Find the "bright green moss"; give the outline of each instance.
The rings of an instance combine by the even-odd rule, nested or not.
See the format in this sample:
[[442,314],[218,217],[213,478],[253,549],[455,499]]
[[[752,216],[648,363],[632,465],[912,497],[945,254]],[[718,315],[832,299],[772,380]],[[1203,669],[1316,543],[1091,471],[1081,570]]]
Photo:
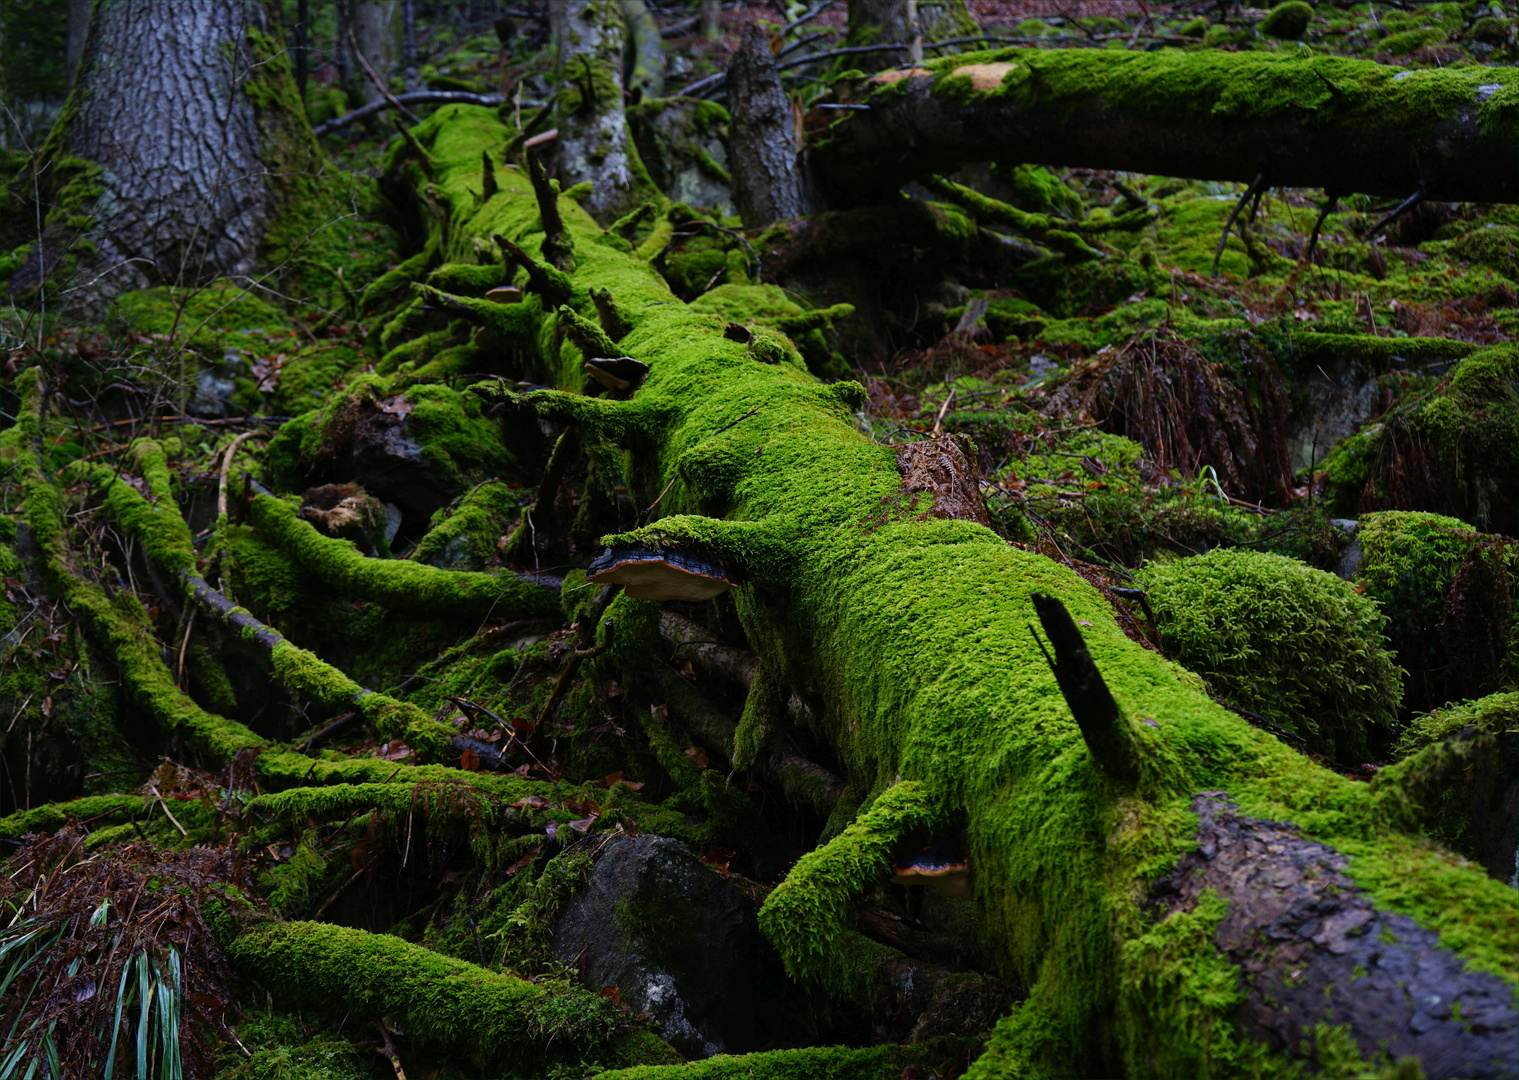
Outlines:
[[1519,693],[1505,692],[1446,707],[1418,716],[1402,733],[1394,750],[1399,758],[1411,755],[1426,747],[1469,728],[1482,732],[1519,732]]
[[552,590],[529,582],[513,574],[455,573],[417,562],[366,558],[350,541],[322,536],[312,525],[297,517],[295,508],[280,499],[260,494],[250,502],[250,518],[261,533],[285,549],[311,574],[330,587],[386,605],[393,610],[462,616],[551,614],[557,610],[557,598]]
[[1285,1062],[1273,1061],[1260,1044],[1243,1038],[1231,1019],[1246,993],[1237,967],[1211,949],[1217,929],[1229,905],[1211,889],[1206,889],[1191,912],[1175,911],[1142,935],[1124,944],[1125,981],[1120,991],[1122,1025],[1126,1026],[1126,1076],[1245,1076],[1276,1075]]
[[1217,549],[1205,555],[1146,567],[1139,575],[1147,588],[1165,651],[1184,666],[1202,675],[1217,694],[1307,738],[1312,746],[1351,763],[1363,759],[1371,743],[1388,739],[1402,693],[1399,672],[1385,646],[1385,617],[1376,605],[1336,576],[1282,556],[1240,549]]
[[1260,33],[1270,37],[1286,40],[1297,40],[1303,36],[1314,16],[1313,8],[1302,0],[1289,0],[1291,2],[1276,4],[1258,26]]
[[[1461,518],[1484,531],[1509,535],[1519,534],[1519,492],[1511,479],[1519,473],[1519,346],[1507,344],[1470,353],[1432,393],[1422,395],[1396,408],[1336,449],[1324,466],[1332,484],[1330,494],[1341,514],[1354,514],[1358,507],[1397,507],[1426,510]],[[1311,342],[1316,335],[1302,335],[1297,342]]]
[[[545,1062],[563,1056],[590,1058],[609,1041],[610,1026],[603,1022],[611,1006],[589,992],[561,987],[550,992],[532,983],[438,954],[395,937],[318,922],[258,923],[222,945],[238,969],[272,990],[282,1002],[388,1018],[402,1025],[410,1037],[425,1045],[464,1049],[478,1066],[504,1064],[514,1072],[523,1067],[542,1068]],[[563,1013],[550,1002],[572,998],[581,1020],[544,1033],[541,1016]]]
[[[1444,702],[1439,693],[1444,682],[1437,676],[1450,662],[1439,626],[1457,570],[1479,544],[1495,540],[1468,527],[1463,521],[1434,514],[1392,511],[1363,516],[1357,535],[1363,557],[1357,572],[1357,586],[1380,605],[1388,618],[1388,636],[1402,666],[1415,676],[1410,706],[1427,709]],[[1512,602],[1519,599],[1519,551],[1505,543],[1486,557],[1504,563]],[[1506,664],[1512,678],[1513,658]],[[1515,648],[1510,636],[1510,652]]]
[[681,1065],[649,1065],[597,1073],[592,1080],[898,1080],[909,1068],[932,1069],[949,1048],[939,1045],[920,1044],[916,1045],[888,1045],[860,1048],[836,1046],[758,1052],[746,1055],[720,1055]]
[[[118,810],[126,811],[126,817],[136,817],[144,811],[143,796],[108,794],[85,797],[62,803],[53,803],[14,813],[0,820],[0,838],[15,839],[32,832],[54,832],[73,818],[89,819]],[[102,822],[102,826],[114,824],[124,818],[115,816]]]
[[[660,509],[671,514],[637,536],[685,539],[729,560],[750,579],[734,592],[740,616],[764,666],[821,708],[828,738],[849,778],[879,797],[857,829],[805,858],[768,899],[762,921],[791,970],[827,975],[817,942],[840,939],[857,885],[880,875],[887,846],[908,822],[964,832],[979,904],[1002,970],[1037,994],[1036,1023],[1045,1037],[1028,1068],[1057,1075],[1120,1070],[1128,1052],[1114,1019],[1126,969],[1121,943],[1146,933],[1137,898],[1192,840],[1191,793],[1221,788],[1351,853],[1358,877],[1383,904],[1427,918],[1449,946],[1517,978],[1502,949],[1519,956],[1519,914],[1476,872],[1417,857],[1409,882],[1441,879],[1439,911],[1386,871],[1404,856],[1400,841],[1371,829],[1367,790],[1319,767],[1213,703],[1169,663],[1123,636],[1103,598],[1070,570],[966,521],[874,521],[901,484],[894,453],[854,428],[858,386],[823,387],[792,365],[755,362],[743,345],[720,337],[710,318],[676,303],[653,270],[604,243],[579,207],[560,201],[578,253],[571,306],[590,318],[589,288],[608,288],[633,325],[619,346],[653,364],[649,378],[627,403],[545,392],[528,398],[542,412],[644,454],[657,482],[676,480]],[[1121,707],[1135,720],[1145,779],[1141,791],[1124,796],[1097,770],[1029,630],[1033,590],[1061,596]],[[415,131],[435,161],[436,183],[452,210],[451,246],[494,231],[534,244],[537,212],[526,197],[475,204],[468,184],[483,149],[507,137],[489,112],[446,105]],[[1184,948],[1199,962],[1213,951],[1200,936]],[[1062,53],[1040,53],[1055,77],[1064,72]],[[1216,68],[1235,76],[1234,56]],[[817,868],[838,865],[836,882]],[[1255,93],[1247,77],[1237,95]]]

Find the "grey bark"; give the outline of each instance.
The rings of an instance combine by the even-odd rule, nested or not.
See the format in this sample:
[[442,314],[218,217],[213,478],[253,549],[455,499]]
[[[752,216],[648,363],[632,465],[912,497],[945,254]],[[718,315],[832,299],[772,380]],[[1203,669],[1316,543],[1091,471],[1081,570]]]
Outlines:
[[65,68],[71,87],[76,77],[78,66],[84,52],[93,4],[93,0],[67,0],[67,27]]
[[[402,30],[399,5],[388,0],[353,0],[350,6],[355,40],[359,51],[378,76],[388,84],[390,77],[399,69]],[[382,100],[383,96],[378,88],[365,76],[360,62],[359,70],[354,73],[355,85],[366,103]]]
[[721,38],[722,32],[722,5],[720,0],[702,0],[700,11],[701,32],[704,39],[715,42]]
[[765,32],[752,22],[745,27],[742,44],[728,66],[728,84],[731,120],[730,135],[733,199],[744,225],[751,228],[767,226],[775,221],[803,216],[811,210],[799,155],[791,106],[784,92]]
[[641,93],[643,98],[658,98],[665,94],[665,59],[660,29],[651,9],[641,0],[622,0],[622,6],[632,47],[626,87],[631,95]]
[[917,62],[923,59],[923,44],[976,34],[978,27],[962,0],[852,0],[848,5],[847,41],[852,45],[901,44],[903,49],[896,59]]
[[83,299],[156,284],[198,284],[221,276],[240,277],[251,273],[268,205],[259,120],[244,88],[253,70],[246,46],[246,31],[265,28],[264,8],[251,0],[211,0],[180,4],[123,0],[101,5],[78,73],[79,108],[67,136],[70,151],[102,166],[92,239],[99,251],[76,288]]
[[600,221],[613,220],[629,208],[634,192],[633,152],[623,112],[623,59],[625,31],[621,9],[615,0],[569,0],[548,6],[559,63],[558,72],[560,87],[557,148],[559,176],[564,187],[588,181],[593,184],[592,194],[581,204]]
[[[1315,1048],[1317,1024],[1346,1025],[1365,1055],[1417,1056],[1428,1076],[1499,1077],[1519,1075],[1519,1019],[1512,988],[1499,976],[1468,968],[1460,957],[1440,945],[1438,936],[1406,916],[1382,910],[1345,873],[1350,859],[1333,849],[1301,837],[1294,826],[1239,816],[1223,792],[1202,792],[1191,804],[1198,817],[1198,850],[1183,856],[1175,870],[1159,881],[1152,892],[1161,916],[1195,907],[1203,890],[1213,889],[1229,906],[1213,937],[1220,951],[1241,968],[1247,995],[1237,1014],[1241,1029],[1274,1050],[1290,1053],[1301,1047]],[[1311,1066],[1320,1067],[1316,1049],[1310,1049]]]

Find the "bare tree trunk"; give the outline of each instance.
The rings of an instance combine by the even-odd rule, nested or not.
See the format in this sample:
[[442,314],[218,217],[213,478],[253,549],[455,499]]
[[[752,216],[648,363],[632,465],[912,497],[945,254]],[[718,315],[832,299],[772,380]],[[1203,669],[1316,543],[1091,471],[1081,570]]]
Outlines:
[[722,34],[722,7],[721,0],[702,0],[700,12],[701,30],[703,38],[709,41],[716,41],[720,39]]
[[920,62],[923,58],[923,44],[973,35],[980,30],[962,0],[852,0],[848,5],[847,39],[850,45],[875,45],[898,44],[904,47],[899,54],[883,52],[875,66],[883,66],[893,61]]
[[382,99],[383,94],[362,70],[365,61],[388,87],[390,77],[400,66],[402,22],[398,5],[388,0],[354,0],[351,7],[354,35],[358,49],[365,60],[358,61],[360,70],[354,74],[365,104]]
[[623,57],[625,30],[621,8],[612,0],[571,0],[550,5],[549,12],[559,59],[558,158],[560,177],[565,187],[588,181],[595,187],[583,204],[598,220],[612,220],[630,207],[636,183],[634,150],[626,126],[623,109]]
[[752,22],[745,27],[742,45],[729,64],[728,83],[731,120],[730,136],[734,201],[746,228],[762,227],[775,221],[802,216],[810,211],[801,161],[798,156],[793,112],[781,84],[765,32]]
[[640,94],[645,98],[663,97],[665,78],[665,59],[660,29],[648,5],[641,0],[621,0],[633,53],[628,78],[628,90],[630,94]]
[[66,135],[70,151],[102,166],[93,238],[99,253],[83,287],[87,295],[163,283],[197,283],[221,276],[241,276],[251,272],[268,206],[259,117],[245,89],[254,69],[247,42],[249,32],[265,30],[265,9],[250,0],[212,0],[191,4],[162,4],[136,0],[101,5],[78,75],[77,109]]
[[65,68],[71,87],[76,77],[78,66],[84,52],[94,0],[68,0],[66,51]]

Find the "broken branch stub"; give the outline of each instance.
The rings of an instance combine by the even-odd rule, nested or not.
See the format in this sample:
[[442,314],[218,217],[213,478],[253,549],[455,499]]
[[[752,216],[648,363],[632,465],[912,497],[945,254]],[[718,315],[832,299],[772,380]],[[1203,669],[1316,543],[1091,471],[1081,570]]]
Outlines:
[[1054,597],[1034,592],[1031,596],[1042,626],[1056,654],[1049,662],[1062,694],[1076,720],[1088,749],[1103,772],[1121,783],[1130,785],[1138,780],[1139,771],[1128,723],[1086,647],[1080,632],[1061,601]]

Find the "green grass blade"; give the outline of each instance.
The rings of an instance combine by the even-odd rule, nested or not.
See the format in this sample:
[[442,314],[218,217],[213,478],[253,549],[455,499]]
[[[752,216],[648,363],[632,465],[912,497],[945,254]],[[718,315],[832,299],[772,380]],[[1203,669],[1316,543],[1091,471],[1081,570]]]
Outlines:
[[127,986],[128,976],[131,969],[131,958],[124,962],[116,998],[115,1014],[112,1026],[110,1047],[102,1075],[102,1080],[113,1080],[114,1065],[124,1005],[128,993]]
[[139,1013],[136,1048],[137,1067],[136,1080],[149,1080],[148,1059],[148,1027],[151,1013],[154,984],[150,979],[150,961],[145,951],[137,957],[139,1001]]

